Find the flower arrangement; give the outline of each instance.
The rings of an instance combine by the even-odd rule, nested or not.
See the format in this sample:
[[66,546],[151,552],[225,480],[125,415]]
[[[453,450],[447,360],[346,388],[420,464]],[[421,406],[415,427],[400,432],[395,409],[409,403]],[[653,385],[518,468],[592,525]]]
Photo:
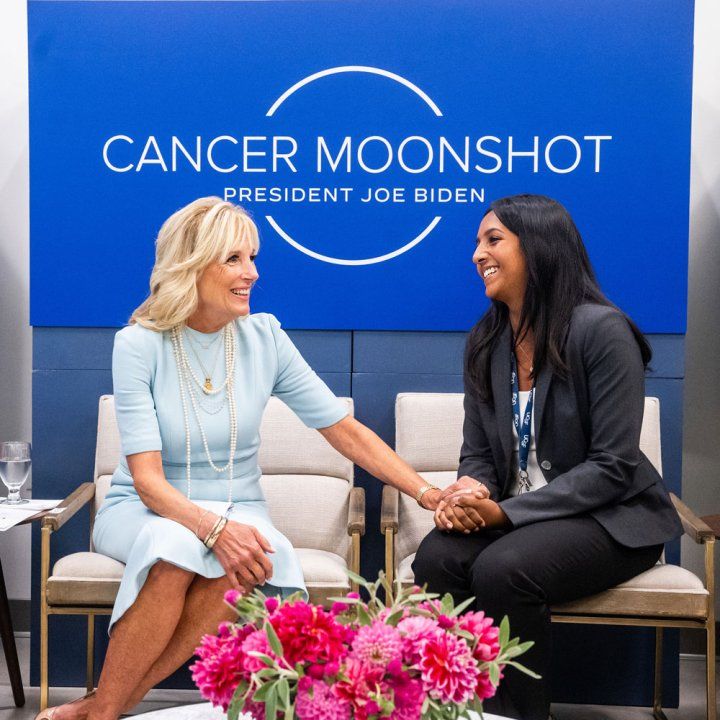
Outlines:
[[[507,617],[497,626],[481,612],[465,612],[474,599],[455,605],[450,594],[440,598],[417,587],[403,589],[398,582],[396,593],[382,575],[374,584],[349,573],[351,580],[366,589],[367,602],[357,592],[336,599],[330,611],[304,601],[300,592],[283,601],[257,591],[245,596],[231,589],[224,600],[238,612],[238,622],[221,624],[217,636],[205,635],[196,651],[198,659],[191,668],[194,680],[204,697],[227,713],[228,720],[236,720],[242,711],[256,720],[295,719],[308,720],[454,720],[470,709],[482,713],[482,701],[494,695],[507,664],[538,677],[515,660],[533,644],[510,638]],[[380,598],[380,588],[385,590],[385,602]]]

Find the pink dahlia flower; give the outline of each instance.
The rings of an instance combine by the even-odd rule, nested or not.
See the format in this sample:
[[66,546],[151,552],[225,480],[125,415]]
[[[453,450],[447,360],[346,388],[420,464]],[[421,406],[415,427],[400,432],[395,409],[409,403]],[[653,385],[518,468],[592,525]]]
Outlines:
[[246,636],[255,629],[251,624],[241,628],[229,623],[224,623],[220,626],[218,635],[204,635],[195,652],[199,659],[190,668],[193,680],[204,698],[208,700],[215,706],[221,706],[226,713],[236,687],[245,674],[243,667],[244,654],[242,648],[242,644]]
[[258,652],[275,658],[275,656],[270,647],[265,630],[256,630],[248,635],[242,643],[242,651],[244,655],[243,662],[243,668],[249,673],[257,672],[267,666],[262,660],[255,656],[248,654],[251,652]]
[[419,666],[425,690],[434,698],[446,702],[462,703],[470,700],[474,695],[479,673],[477,662],[473,657],[470,648],[463,638],[439,630],[434,637],[424,642],[421,648],[421,657]]
[[470,612],[460,617],[459,622],[460,629],[470,632],[477,640],[476,644],[473,650],[473,655],[479,662],[488,662],[494,660],[498,655],[500,651],[499,638],[499,628],[493,625],[493,620],[481,612]]
[[239,600],[242,596],[242,594],[239,590],[235,589],[230,589],[224,594],[224,598],[225,602],[233,606],[235,606]]
[[402,656],[402,639],[398,630],[394,627],[376,621],[372,625],[360,627],[352,643],[352,655],[364,663],[385,666],[393,660],[400,660]]
[[[478,682],[476,688],[476,693],[481,700],[485,700],[494,696],[497,689],[492,683],[487,672],[481,672],[478,676]],[[501,672],[500,677],[501,679],[503,677]]]
[[406,672],[397,676],[393,677],[388,680],[388,684],[393,692],[395,708],[390,717],[393,720],[420,720],[422,707],[425,696],[421,679],[414,679]]
[[403,656],[407,665],[416,665],[420,659],[420,650],[422,642],[431,638],[436,634],[438,627],[434,619],[422,616],[413,615],[400,621],[397,626],[403,638]]
[[305,683],[303,689],[299,688],[296,701],[296,715],[301,720],[350,720],[350,706],[348,702],[340,701],[333,693],[331,687],[321,681],[312,680],[309,686]]
[[355,720],[365,720],[370,713],[368,706],[370,702],[370,695],[380,683],[384,674],[384,669],[377,665],[368,665],[352,657],[348,657],[341,670],[346,679],[337,681],[332,687],[332,692],[337,699],[352,705]]
[[345,627],[335,621],[334,617],[323,609],[301,601],[281,605],[272,616],[270,620],[282,644],[285,658],[293,667],[297,662],[310,663],[323,663],[332,660],[340,660],[348,653],[344,643],[347,632]]

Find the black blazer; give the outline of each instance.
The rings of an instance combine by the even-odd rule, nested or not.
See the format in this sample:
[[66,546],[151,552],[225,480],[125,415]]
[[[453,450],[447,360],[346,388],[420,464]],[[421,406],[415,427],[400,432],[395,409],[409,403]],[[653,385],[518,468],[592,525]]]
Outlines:
[[513,439],[512,426],[510,372],[511,336],[510,327],[503,333],[491,358],[491,380],[494,404],[482,402],[465,376],[463,443],[458,476],[467,475],[485,483],[514,526],[586,513],[595,518],[617,542],[632,548],[664,543],[683,534],[681,524],[660,476],[638,446],[644,409],[644,371],[639,347],[624,316],[613,308],[588,303],[573,311],[564,348],[564,358],[570,370],[568,379],[553,374],[551,367],[544,367],[536,380],[534,422],[537,459],[548,485],[532,492],[510,497]]

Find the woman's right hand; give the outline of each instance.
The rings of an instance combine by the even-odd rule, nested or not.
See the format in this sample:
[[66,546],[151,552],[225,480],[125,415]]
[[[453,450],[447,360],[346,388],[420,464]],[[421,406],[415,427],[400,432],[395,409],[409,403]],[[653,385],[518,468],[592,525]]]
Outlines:
[[271,553],[275,552],[267,539],[254,527],[229,520],[220,534],[215,543],[213,550],[224,570],[233,588],[246,593],[251,592],[254,587],[263,585],[272,578],[273,570],[272,564],[266,553]]
[[441,496],[441,500],[445,500],[451,496],[459,492],[472,492],[477,493],[484,498],[490,498],[490,491],[483,483],[469,476],[465,475],[458,478],[458,480],[444,489]]

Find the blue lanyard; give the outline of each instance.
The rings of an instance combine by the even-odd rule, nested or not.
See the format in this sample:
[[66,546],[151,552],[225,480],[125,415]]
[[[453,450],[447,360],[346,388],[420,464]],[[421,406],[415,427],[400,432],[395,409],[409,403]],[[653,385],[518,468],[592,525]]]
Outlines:
[[519,385],[516,359],[514,353],[511,353],[511,372],[512,406],[513,423],[518,437],[518,462],[519,466],[518,477],[520,494],[531,489],[527,467],[531,438],[532,413],[535,387],[533,386],[530,392],[521,423],[520,412],[520,406]]

